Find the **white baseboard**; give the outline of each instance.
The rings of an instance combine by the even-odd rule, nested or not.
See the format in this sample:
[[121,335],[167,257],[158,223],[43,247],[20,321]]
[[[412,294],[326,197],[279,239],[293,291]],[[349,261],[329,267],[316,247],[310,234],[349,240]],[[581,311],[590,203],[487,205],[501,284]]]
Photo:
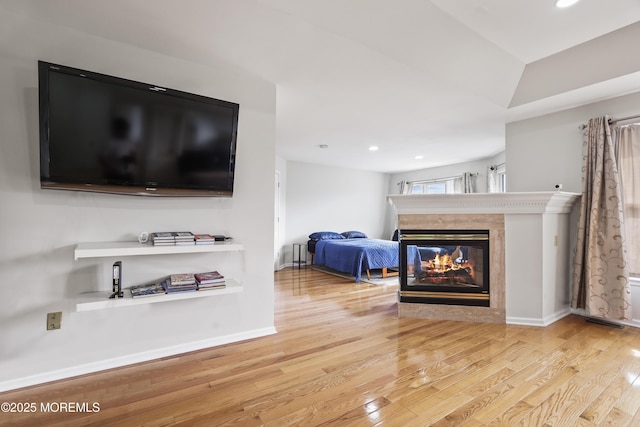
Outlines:
[[506,323],[510,325],[534,326],[541,327],[545,326],[542,319],[531,318],[513,317],[508,316],[506,319]]
[[[298,264],[290,263],[286,263],[282,265],[278,268],[282,269],[291,267],[292,268],[298,268]],[[302,266],[303,268],[311,265],[313,264],[308,263],[306,264],[302,264]]]
[[514,317],[506,316],[506,323],[508,324],[528,326],[545,327],[567,316],[572,313],[571,308],[566,308],[562,310],[544,318],[532,318]]
[[217,346],[270,335],[277,333],[275,326],[253,330],[176,345],[99,361],[21,378],[0,382],[0,392],[16,389],[91,373],[157,359]]

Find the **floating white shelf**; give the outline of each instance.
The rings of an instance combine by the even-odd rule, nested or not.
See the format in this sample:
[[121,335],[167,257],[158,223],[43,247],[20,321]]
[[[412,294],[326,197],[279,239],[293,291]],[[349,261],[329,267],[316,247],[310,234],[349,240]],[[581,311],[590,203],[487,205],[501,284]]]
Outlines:
[[233,280],[227,279],[225,288],[186,292],[144,297],[132,298],[129,289],[124,289],[124,297],[117,299],[108,299],[112,292],[93,292],[80,294],[77,299],[76,304],[76,312],[87,311],[126,307],[135,305],[156,303],[186,299],[210,297],[238,293],[243,292],[243,286]]
[[210,245],[188,245],[154,246],[151,244],[141,244],[137,242],[99,242],[95,243],[81,243],[76,245],[74,252],[74,259],[109,257],[137,256],[144,255],[181,254],[233,251],[240,251],[245,249],[241,243],[226,242],[221,242]]

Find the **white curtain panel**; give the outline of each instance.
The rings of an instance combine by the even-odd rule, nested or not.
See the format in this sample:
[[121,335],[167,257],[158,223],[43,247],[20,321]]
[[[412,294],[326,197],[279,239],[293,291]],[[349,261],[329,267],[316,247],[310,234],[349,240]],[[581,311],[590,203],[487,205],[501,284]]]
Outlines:
[[616,128],[618,161],[624,208],[624,221],[627,245],[629,269],[630,274],[640,277],[640,124],[632,124]]
[[455,190],[455,193],[475,193],[475,182],[477,174],[469,172],[465,172],[460,176],[455,178],[454,186]]
[[489,193],[495,193],[500,191],[498,170],[497,166],[488,166],[487,169],[487,188]]

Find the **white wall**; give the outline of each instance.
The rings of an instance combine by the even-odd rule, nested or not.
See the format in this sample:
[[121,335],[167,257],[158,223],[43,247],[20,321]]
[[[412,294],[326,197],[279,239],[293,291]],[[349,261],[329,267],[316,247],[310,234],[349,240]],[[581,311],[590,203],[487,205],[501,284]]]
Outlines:
[[[0,390],[174,353],[197,347],[273,332],[273,234],[275,148],[275,86],[221,63],[215,68],[198,65],[58,27],[3,13],[0,17],[0,129],[0,284]],[[45,190],[39,189],[37,59],[151,83],[240,103],[235,193],[232,199],[198,198],[156,198]],[[228,234],[246,246],[244,253],[123,258],[124,287],[171,273],[214,268],[243,282],[244,293],[91,312],[75,312],[74,298],[80,292],[110,289],[109,272],[114,259],[73,261],[73,245],[80,242],[134,240],[140,231],[186,230]],[[62,311],[62,329],[45,331],[47,312]]]
[[582,124],[586,124],[590,118],[607,115],[617,118],[640,114],[640,92],[632,94],[518,122],[511,123],[506,126],[506,155],[508,191],[554,191],[554,184],[563,184],[563,191],[581,192],[581,176],[583,132],[577,127]]
[[275,263],[274,267],[277,271],[286,263],[284,251],[286,239],[287,209],[286,203],[287,199],[287,161],[279,156],[276,156],[276,172],[280,179],[279,206],[277,210],[280,216],[278,223],[278,238],[275,244]]
[[283,263],[288,266],[291,262],[292,242],[307,243],[309,233],[317,231],[334,231],[339,233],[350,230],[364,231],[370,238],[390,238],[385,233],[385,218],[387,206],[388,178],[387,174],[289,161],[287,167],[286,210],[286,240],[282,250],[284,258]]

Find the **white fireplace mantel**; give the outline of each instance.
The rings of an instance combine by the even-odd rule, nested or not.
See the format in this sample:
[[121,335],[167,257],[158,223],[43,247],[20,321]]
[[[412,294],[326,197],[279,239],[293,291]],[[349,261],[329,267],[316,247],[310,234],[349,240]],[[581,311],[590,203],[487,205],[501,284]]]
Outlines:
[[[409,228],[424,227],[430,229],[455,229],[461,224],[487,224],[486,218],[502,218],[502,228],[495,231],[502,234],[502,240],[495,243],[503,246],[504,261],[493,264],[492,271],[499,269],[502,280],[498,288],[492,283],[492,308],[459,309],[455,306],[442,307],[399,303],[399,314],[404,317],[423,317],[447,320],[458,320],[481,319],[485,312],[489,321],[501,320],[511,324],[546,326],[569,313],[570,233],[569,215],[581,195],[574,193],[556,191],[552,192],[487,193],[430,195],[391,195],[387,197],[397,212],[399,229],[408,224]],[[495,308],[493,299],[498,291],[499,305]]]
[[398,214],[434,214],[443,213],[452,214],[456,213],[467,214],[490,214],[494,213],[507,214],[532,214],[555,213],[569,213],[574,203],[581,195],[574,193],[556,191],[554,192],[529,192],[495,193],[440,194],[428,195],[391,195],[387,197],[394,206]]

